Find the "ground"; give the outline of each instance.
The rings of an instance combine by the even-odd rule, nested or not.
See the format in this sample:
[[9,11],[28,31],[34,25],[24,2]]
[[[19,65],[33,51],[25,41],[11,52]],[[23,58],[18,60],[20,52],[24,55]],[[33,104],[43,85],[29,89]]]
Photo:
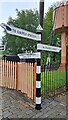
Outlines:
[[61,118],[65,119],[67,117],[66,113],[67,115],[67,101],[66,103],[67,95],[68,95],[67,92],[57,96],[58,97],[52,98],[48,98],[47,100],[47,98],[42,101],[42,108],[41,110],[37,110],[35,109],[35,105],[32,100],[28,99],[21,93],[15,90],[11,90],[6,88],[1,88],[0,86],[0,119],[5,118],[10,118],[8,119],[15,118]]

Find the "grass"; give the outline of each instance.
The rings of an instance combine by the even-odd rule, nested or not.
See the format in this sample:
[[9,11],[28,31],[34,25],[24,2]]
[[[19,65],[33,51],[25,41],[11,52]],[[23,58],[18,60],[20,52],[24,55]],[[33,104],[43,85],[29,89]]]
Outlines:
[[66,71],[64,70],[65,71],[56,70],[52,70],[54,71],[50,71],[42,72],[41,75],[41,87],[42,85],[41,90],[42,94],[43,93],[49,90],[50,92],[50,90],[54,90],[58,88],[63,87],[66,83]]

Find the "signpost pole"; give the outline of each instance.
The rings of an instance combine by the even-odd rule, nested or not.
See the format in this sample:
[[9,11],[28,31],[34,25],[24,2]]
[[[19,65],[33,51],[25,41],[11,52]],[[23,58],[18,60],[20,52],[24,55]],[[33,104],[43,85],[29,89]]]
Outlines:
[[[41,58],[39,59],[37,59],[37,64],[36,77],[36,109],[39,110],[41,109]],[[43,26],[43,22],[44,10],[44,0],[42,1],[40,0],[40,12],[39,10],[40,14],[40,24],[37,28],[37,34],[40,34],[41,36],[41,41],[39,41],[41,44],[42,40],[42,32],[43,28],[42,30]],[[37,49],[37,52],[40,52],[41,55],[41,52],[42,51]]]
[[[38,110],[42,109],[41,108],[41,57],[37,59],[36,73],[36,107],[34,107]],[[42,34],[42,30],[43,30],[41,26],[40,27],[40,23],[39,26],[37,28],[37,34],[41,34],[40,35]],[[41,51],[40,50],[37,50],[38,53],[39,51],[41,55]],[[40,41],[39,40],[39,42],[40,42]]]

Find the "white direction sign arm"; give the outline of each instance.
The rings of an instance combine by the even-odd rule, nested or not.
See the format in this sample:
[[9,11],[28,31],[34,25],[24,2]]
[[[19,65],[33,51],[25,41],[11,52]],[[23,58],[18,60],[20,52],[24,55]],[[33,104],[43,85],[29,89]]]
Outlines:
[[22,59],[37,59],[41,58],[41,53],[39,52],[35,52],[37,53],[26,53],[18,54],[19,58]]
[[16,28],[18,27],[11,26],[7,24],[1,23],[1,25],[0,26],[5,29],[8,34],[14,35],[26,38],[38,41],[41,41],[41,35],[39,35],[35,33],[30,32],[22,29]]
[[61,49],[62,48],[53,46],[41,44],[37,44],[37,50],[42,50],[54,52],[60,52]]

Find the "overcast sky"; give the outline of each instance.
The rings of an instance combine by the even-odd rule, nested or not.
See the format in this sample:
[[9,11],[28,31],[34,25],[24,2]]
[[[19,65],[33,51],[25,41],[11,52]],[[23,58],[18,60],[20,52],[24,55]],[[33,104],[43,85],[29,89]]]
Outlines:
[[[9,0],[0,0],[0,24],[3,23],[7,23],[9,17],[11,16],[13,18],[17,17],[16,16],[16,11],[15,11],[17,7],[18,10],[27,9],[38,9],[39,11],[39,0],[10,0],[10,3]],[[45,6],[44,9],[44,13],[46,13],[49,7],[56,1],[61,1],[59,0],[44,0],[45,1],[45,5],[44,3]],[[3,32],[3,28],[0,27],[0,40],[4,34]]]

